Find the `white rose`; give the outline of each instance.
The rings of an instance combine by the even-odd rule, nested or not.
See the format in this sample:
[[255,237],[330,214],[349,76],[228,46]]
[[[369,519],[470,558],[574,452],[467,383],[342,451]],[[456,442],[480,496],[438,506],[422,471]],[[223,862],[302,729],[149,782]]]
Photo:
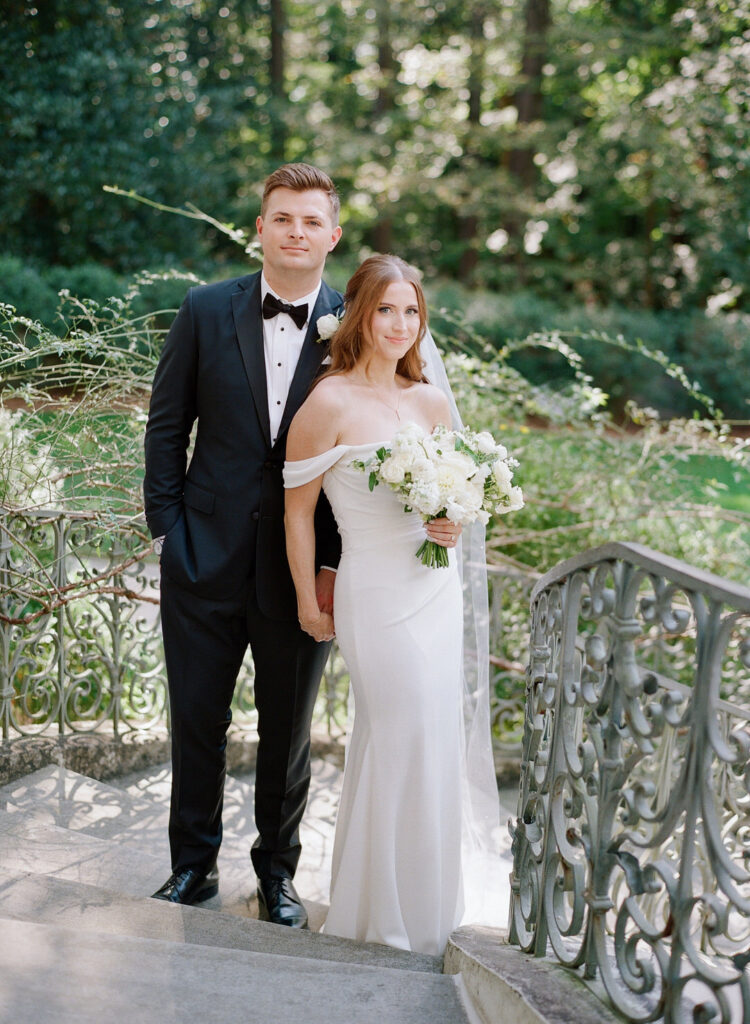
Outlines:
[[420,441],[424,438],[425,432],[423,428],[414,422],[410,421],[403,425],[393,439],[395,443]]
[[329,340],[340,326],[340,320],[336,315],[331,313],[318,318],[316,325],[317,332],[321,340]]
[[490,454],[495,452],[496,447],[494,439],[490,433],[486,431],[482,431],[476,435],[475,439],[476,445],[479,451],[484,454]]
[[401,483],[410,467],[411,460],[402,454],[395,454],[386,458],[381,465],[380,470],[380,476],[387,484],[397,484]]
[[[474,482],[470,482],[450,496],[449,502],[462,510],[460,522],[467,523],[474,521],[477,517],[482,505],[484,495],[482,487],[477,487]],[[454,517],[449,515],[450,519]]]
[[448,467],[454,472],[460,475],[464,480],[471,479],[475,474],[477,468],[472,458],[468,455],[460,451],[451,450],[449,451],[444,451],[440,461],[441,465]]
[[410,470],[414,478],[427,482],[431,482],[437,479],[437,469],[434,463],[423,455],[425,454],[420,449],[419,453],[414,459]]
[[508,507],[508,511],[516,511],[524,507],[524,500],[521,487],[517,486],[513,486],[509,493],[510,503]]
[[512,474],[510,469],[506,463],[501,460],[499,460],[492,465],[492,474],[501,492],[506,493],[511,488]]
[[449,499],[446,504],[446,508],[447,518],[453,522],[465,525],[472,521],[473,516],[469,517],[469,512],[463,505],[453,500]]

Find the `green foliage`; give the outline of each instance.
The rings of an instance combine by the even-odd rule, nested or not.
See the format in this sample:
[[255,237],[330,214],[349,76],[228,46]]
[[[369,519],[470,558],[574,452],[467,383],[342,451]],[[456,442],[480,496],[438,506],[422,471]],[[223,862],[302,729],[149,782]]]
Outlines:
[[33,317],[47,326],[51,326],[56,318],[58,303],[56,291],[45,279],[39,270],[14,255],[0,255],[0,281],[2,281],[2,300]]
[[[0,214],[10,251],[51,264],[105,263],[118,272],[180,260],[195,268],[207,253],[225,259],[229,240],[216,227],[166,218],[102,193],[103,184],[119,185],[164,204],[196,203],[251,231],[263,177],[282,160],[307,159],[331,170],[342,191],[345,232],[336,259],[354,265],[368,248],[396,250],[426,271],[502,291],[524,289],[550,301],[668,310],[747,309],[748,124],[747,0],[641,3],[551,0],[549,27],[538,42],[544,58],[539,82],[524,80],[526,3],[446,0],[348,0],[347,4],[283,0],[284,24],[272,26],[273,7],[255,0],[217,6],[201,0],[167,4],[159,0],[54,0],[40,5],[7,5],[0,15],[0,74],[5,102],[0,140]],[[271,28],[281,35],[284,61],[271,66]],[[530,89],[539,101],[533,118],[521,116]],[[718,331],[709,338],[720,366],[723,342]]]
[[[93,263],[85,263],[70,267],[54,266],[44,271],[44,280],[58,292],[66,290],[74,296],[83,296],[98,304],[103,304],[111,297],[120,294],[124,291],[123,279],[108,267]],[[23,306],[27,309],[36,307]]]
[[121,182],[165,199],[177,192],[189,198],[208,182],[206,167],[190,153],[197,122],[189,99],[190,80],[182,75],[181,13],[155,0],[124,0],[115,8],[101,0],[56,0],[36,6],[16,5],[0,14],[0,75],[5,103],[0,148],[4,172],[0,185],[0,200],[6,245],[47,263],[107,262],[124,271],[163,253],[201,251],[202,239],[189,223],[166,223],[137,210],[124,212],[101,192],[104,183]]
[[469,339],[474,335],[498,351],[510,345],[513,350],[510,362],[523,376],[536,383],[562,383],[572,378],[572,369],[556,349],[516,344],[517,340],[552,331],[575,349],[594,385],[609,396],[611,408],[621,414],[628,400],[657,409],[662,416],[686,416],[700,410],[700,405],[683,382],[670,373],[657,371],[647,353],[663,353],[665,363],[684,367],[688,380],[697,382],[698,387],[728,419],[750,419],[750,398],[745,369],[750,359],[750,315],[661,310],[631,310],[618,305],[602,308],[571,303],[562,307],[529,291],[499,295],[484,291],[469,292],[457,284],[443,281],[427,286],[431,308],[441,307],[430,319],[434,330],[452,336],[457,319],[463,326],[465,342],[478,354],[486,354]]
[[[594,385],[578,352],[559,331],[537,332],[519,340],[505,338],[499,348],[474,327],[445,314],[442,325],[449,374],[463,418],[474,429],[489,429],[521,463],[513,477],[524,489],[525,507],[511,516],[497,517],[488,534],[488,552],[502,625],[495,636],[495,683],[498,700],[509,701],[522,691],[528,639],[528,590],[535,577],[570,555],[612,539],[636,541],[727,577],[745,581],[750,557],[750,443],[732,436],[727,425],[708,419],[662,421],[653,413],[628,404],[629,430],[616,428],[607,412],[605,395]],[[150,386],[166,326],[166,318],[136,312],[154,296],[150,289],[186,287],[185,276],[141,274],[119,296],[101,303],[69,297],[62,308],[68,328],[64,334],[0,305],[0,508],[4,511],[61,507],[85,519],[91,551],[128,526],[135,560],[148,553],[149,542],[141,520],[142,439]],[[61,599],[46,575],[18,582],[23,614],[38,615]],[[555,382],[529,380],[514,363],[526,349],[548,351],[564,369]],[[674,365],[644,351],[637,358],[665,373],[705,410],[707,400]],[[510,709],[497,728],[509,743],[519,723]],[[87,601],[101,581],[67,592],[64,601]],[[39,552],[40,562],[49,566],[52,552]],[[609,347],[618,352],[617,338],[608,339]]]
[[0,415],[0,441],[0,507],[20,510],[54,506],[91,514],[108,524],[112,515],[139,516],[141,507],[142,439],[148,395],[163,337],[176,309],[144,314],[139,311],[149,301],[151,289],[178,288],[180,297],[196,277],[182,273],[153,274],[144,272],[122,287],[122,293],[99,302],[64,294],[53,327],[18,313],[12,306],[0,304]]

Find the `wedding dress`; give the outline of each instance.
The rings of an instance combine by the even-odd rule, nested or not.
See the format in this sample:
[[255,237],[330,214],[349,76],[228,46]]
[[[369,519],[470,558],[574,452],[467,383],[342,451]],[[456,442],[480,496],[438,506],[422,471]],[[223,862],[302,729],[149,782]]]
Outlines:
[[[414,554],[426,535],[419,515],[405,512],[399,497],[382,483],[370,493],[367,474],[352,463],[369,458],[382,442],[339,446],[311,459],[285,463],[285,487],[297,487],[323,475],[322,485],[332,507],[342,539],[342,553],[335,586],[335,625],[338,645],[349,669],[354,702],[354,721],[349,741],[333,851],[330,909],[325,926],[326,933],[437,955],[443,952],[449,934],[463,919],[469,863],[466,830],[468,792],[462,704],[462,591],[454,551],[449,551],[449,568],[426,568]],[[480,899],[488,899],[489,875],[483,871]]]

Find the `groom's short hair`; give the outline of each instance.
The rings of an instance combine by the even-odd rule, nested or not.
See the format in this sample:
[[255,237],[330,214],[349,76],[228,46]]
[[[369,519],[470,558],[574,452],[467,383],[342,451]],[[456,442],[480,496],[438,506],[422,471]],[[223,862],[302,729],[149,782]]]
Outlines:
[[328,196],[334,225],[338,224],[340,208],[340,200],[333,181],[326,173],[311,165],[304,163],[291,163],[282,166],[273,172],[265,181],[261,207],[261,216],[265,215],[268,198],[275,189],[283,187],[299,192],[318,190],[325,192]]

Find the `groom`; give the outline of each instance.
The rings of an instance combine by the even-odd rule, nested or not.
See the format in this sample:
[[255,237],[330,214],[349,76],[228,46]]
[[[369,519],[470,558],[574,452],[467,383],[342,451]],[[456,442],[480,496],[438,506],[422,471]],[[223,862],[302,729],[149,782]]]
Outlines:
[[[218,893],[217,858],[221,841],[226,737],[235,682],[249,643],[252,652],[259,739],[256,770],[255,820],[259,835],[252,848],[261,918],[293,927],[307,927],[307,915],[292,882],[301,851],[299,832],[310,780],[310,726],[314,703],[330,645],[313,641],[298,625],[295,593],[285,553],[283,473],[287,430],[327,352],[316,331],[317,318],[340,310],[343,297],[320,280],[326,259],[340,238],[338,197],[330,177],[306,163],[281,166],[266,180],[257,228],[263,252],[263,272],[190,290],[170,330],[155,375],[145,440],[145,510],[151,534],[161,540],[161,614],[171,713],[173,779],[169,831],[173,873],[153,897],[175,903],[196,904]],[[317,593],[321,610],[332,611],[335,571],[341,544],[329,505],[322,497],[316,513]],[[187,460],[191,431],[197,420],[194,452]]]

